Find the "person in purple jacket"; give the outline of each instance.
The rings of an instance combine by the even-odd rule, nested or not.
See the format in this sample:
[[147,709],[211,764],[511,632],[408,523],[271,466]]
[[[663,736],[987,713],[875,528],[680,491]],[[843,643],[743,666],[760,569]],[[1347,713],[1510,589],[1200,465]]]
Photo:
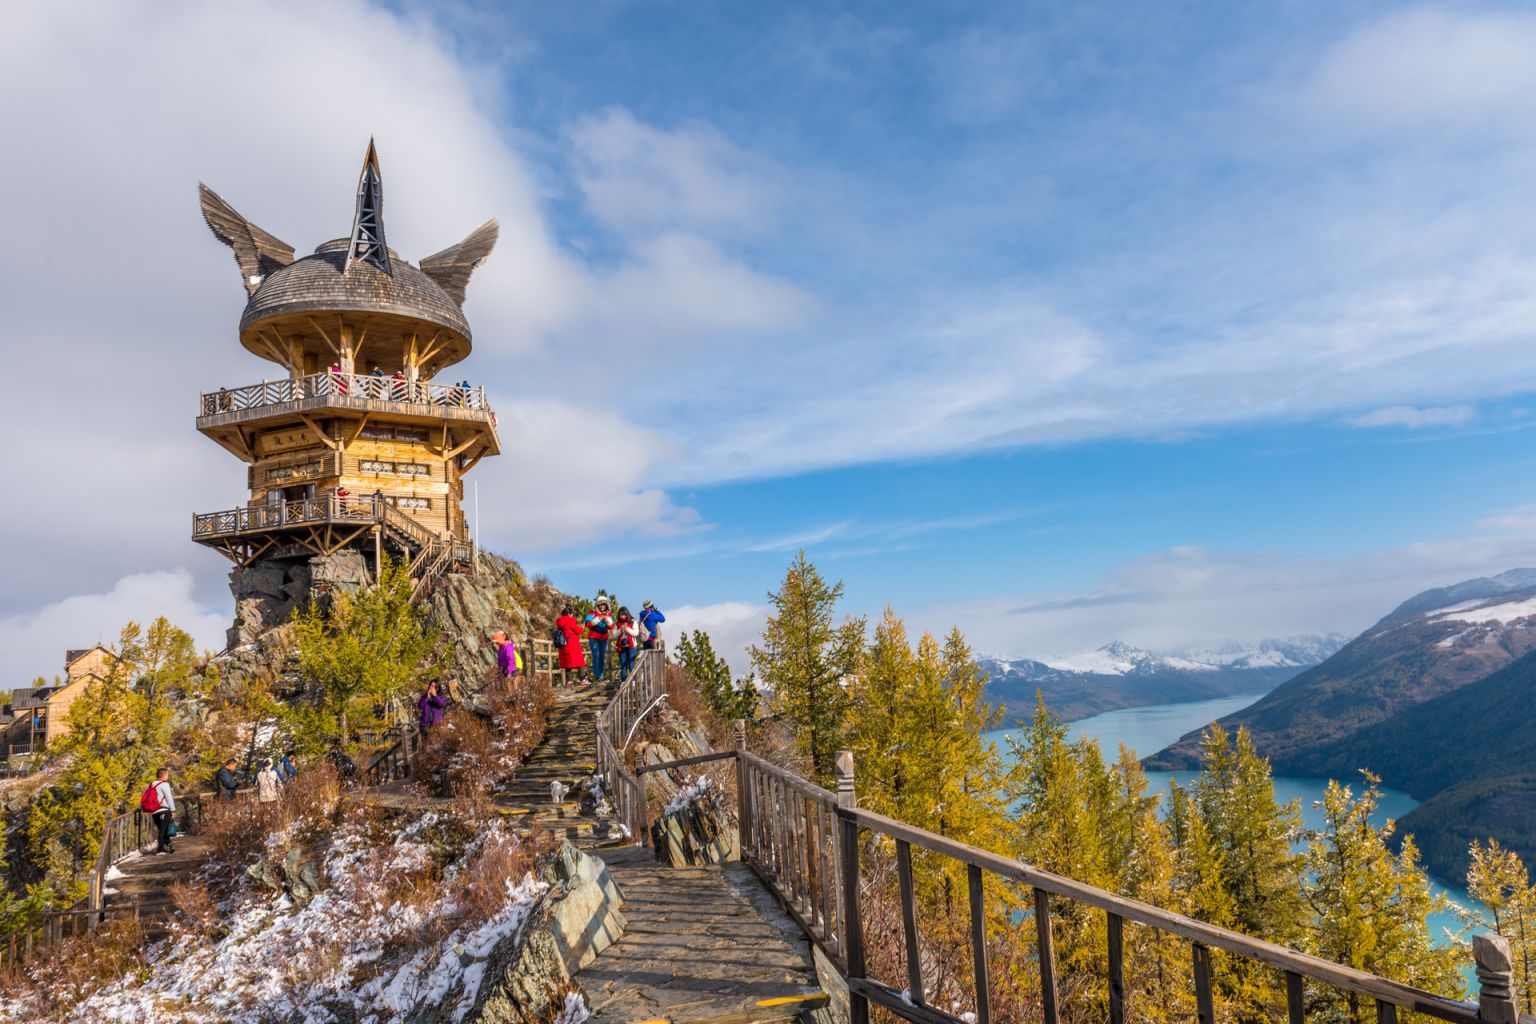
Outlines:
[[428,683],[426,691],[418,701],[419,715],[419,728],[424,735],[441,722],[446,704],[446,699],[440,695],[436,681]]
[[503,678],[509,678],[519,672],[517,655],[515,645],[504,632],[495,632],[492,637],[493,643],[497,644],[497,667],[499,676]]

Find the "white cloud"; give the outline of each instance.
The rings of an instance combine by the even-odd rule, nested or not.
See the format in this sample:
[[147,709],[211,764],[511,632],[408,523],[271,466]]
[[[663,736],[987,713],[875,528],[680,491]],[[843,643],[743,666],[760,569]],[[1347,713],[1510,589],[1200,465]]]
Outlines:
[[1432,133],[1440,138],[1465,136],[1470,133],[1529,134],[1536,111],[1536,17],[1527,11],[1456,10],[1430,7],[1395,12],[1367,24],[1336,44],[1324,57],[1301,91],[1304,102],[1348,131],[1372,137],[1383,133]]
[[737,147],[706,122],[692,122],[670,131],[639,122],[627,108],[613,107],[578,119],[568,131],[576,160],[576,179],[592,212],[602,223],[626,232],[650,232],[686,229],[709,233],[763,230],[769,223],[779,190],[774,180],[778,174],[766,161]]
[[1527,508],[1483,520],[1480,531],[1463,538],[1424,542],[1334,558],[1296,551],[1221,552],[1198,546],[1177,547],[1133,559],[1108,572],[1094,587],[1075,592],[1026,594],[916,610],[909,618],[918,627],[935,631],[958,624],[979,651],[1044,659],[1071,654],[1117,639],[1154,649],[1192,648],[1312,632],[1359,633],[1409,597],[1424,590],[1536,563],[1536,516]]
[[1348,422],[1353,426],[1365,428],[1396,427],[1410,429],[1419,429],[1427,427],[1459,425],[1470,421],[1475,415],[1473,408],[1467,405],[1436,407],[1395,406],[1378,409],[1351,418]]
[[39,676],[49,679],[61,674],[65,652],[99,643],[116,644],[122,626],[133,620],[146,627],[160,615],[191,634],[201,650],[222,651],[230,615],[227,608],[210,609],[193,596],[193,576],[185,568],[124,576],[107,592],[75,595],[46,604],[37,610],[0,618],[0,688],[23,687]]
[[769,609],[764,605],[735,601],[729,601],[707,605],[687,605],[662,610],[667,617],[663,638],[670,644],[685,631],[701,630],[708,634],[715,652],[728,661],[736,675],[744,677],[750,670],[750,659],[746,652],[748,647],[760,642]]

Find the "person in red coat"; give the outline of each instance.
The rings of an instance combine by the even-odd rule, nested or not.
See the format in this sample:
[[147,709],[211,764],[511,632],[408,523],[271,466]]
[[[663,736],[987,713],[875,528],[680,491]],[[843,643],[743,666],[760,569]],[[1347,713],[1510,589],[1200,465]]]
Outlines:
[[560,666],[567,674],[567,682],[570,682],[569,672],[579,672],[578,681],[585,671],[586,661],[581,640],[582,624],[575,618],[572,607],[566,606],[555,623],[555,627],[565,638],[564,644],[559,647]]

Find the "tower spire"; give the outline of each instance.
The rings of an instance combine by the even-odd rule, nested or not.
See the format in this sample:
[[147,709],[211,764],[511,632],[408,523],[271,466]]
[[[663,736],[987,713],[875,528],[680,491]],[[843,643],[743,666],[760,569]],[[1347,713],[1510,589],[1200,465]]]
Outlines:
[[381,178],[374,141],[371,137],[358,185],[357,202],[348,260],[365,260],[388,274],[392,273],[383,224],[383,200]]

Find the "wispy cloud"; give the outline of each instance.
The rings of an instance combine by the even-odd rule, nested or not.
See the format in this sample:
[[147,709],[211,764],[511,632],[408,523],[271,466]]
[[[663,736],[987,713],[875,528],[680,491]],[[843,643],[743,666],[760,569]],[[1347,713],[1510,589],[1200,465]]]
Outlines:
[[1435,407],[1396,406],[1378,409],[1350,418],[1347,422],[1354,426],[1364,428],[1376,428],[1393,427],[1409,429],[1420,429],[1428,427],[1460,425],[1474,419],[1475,411],[1471,405],[1455,405]]

